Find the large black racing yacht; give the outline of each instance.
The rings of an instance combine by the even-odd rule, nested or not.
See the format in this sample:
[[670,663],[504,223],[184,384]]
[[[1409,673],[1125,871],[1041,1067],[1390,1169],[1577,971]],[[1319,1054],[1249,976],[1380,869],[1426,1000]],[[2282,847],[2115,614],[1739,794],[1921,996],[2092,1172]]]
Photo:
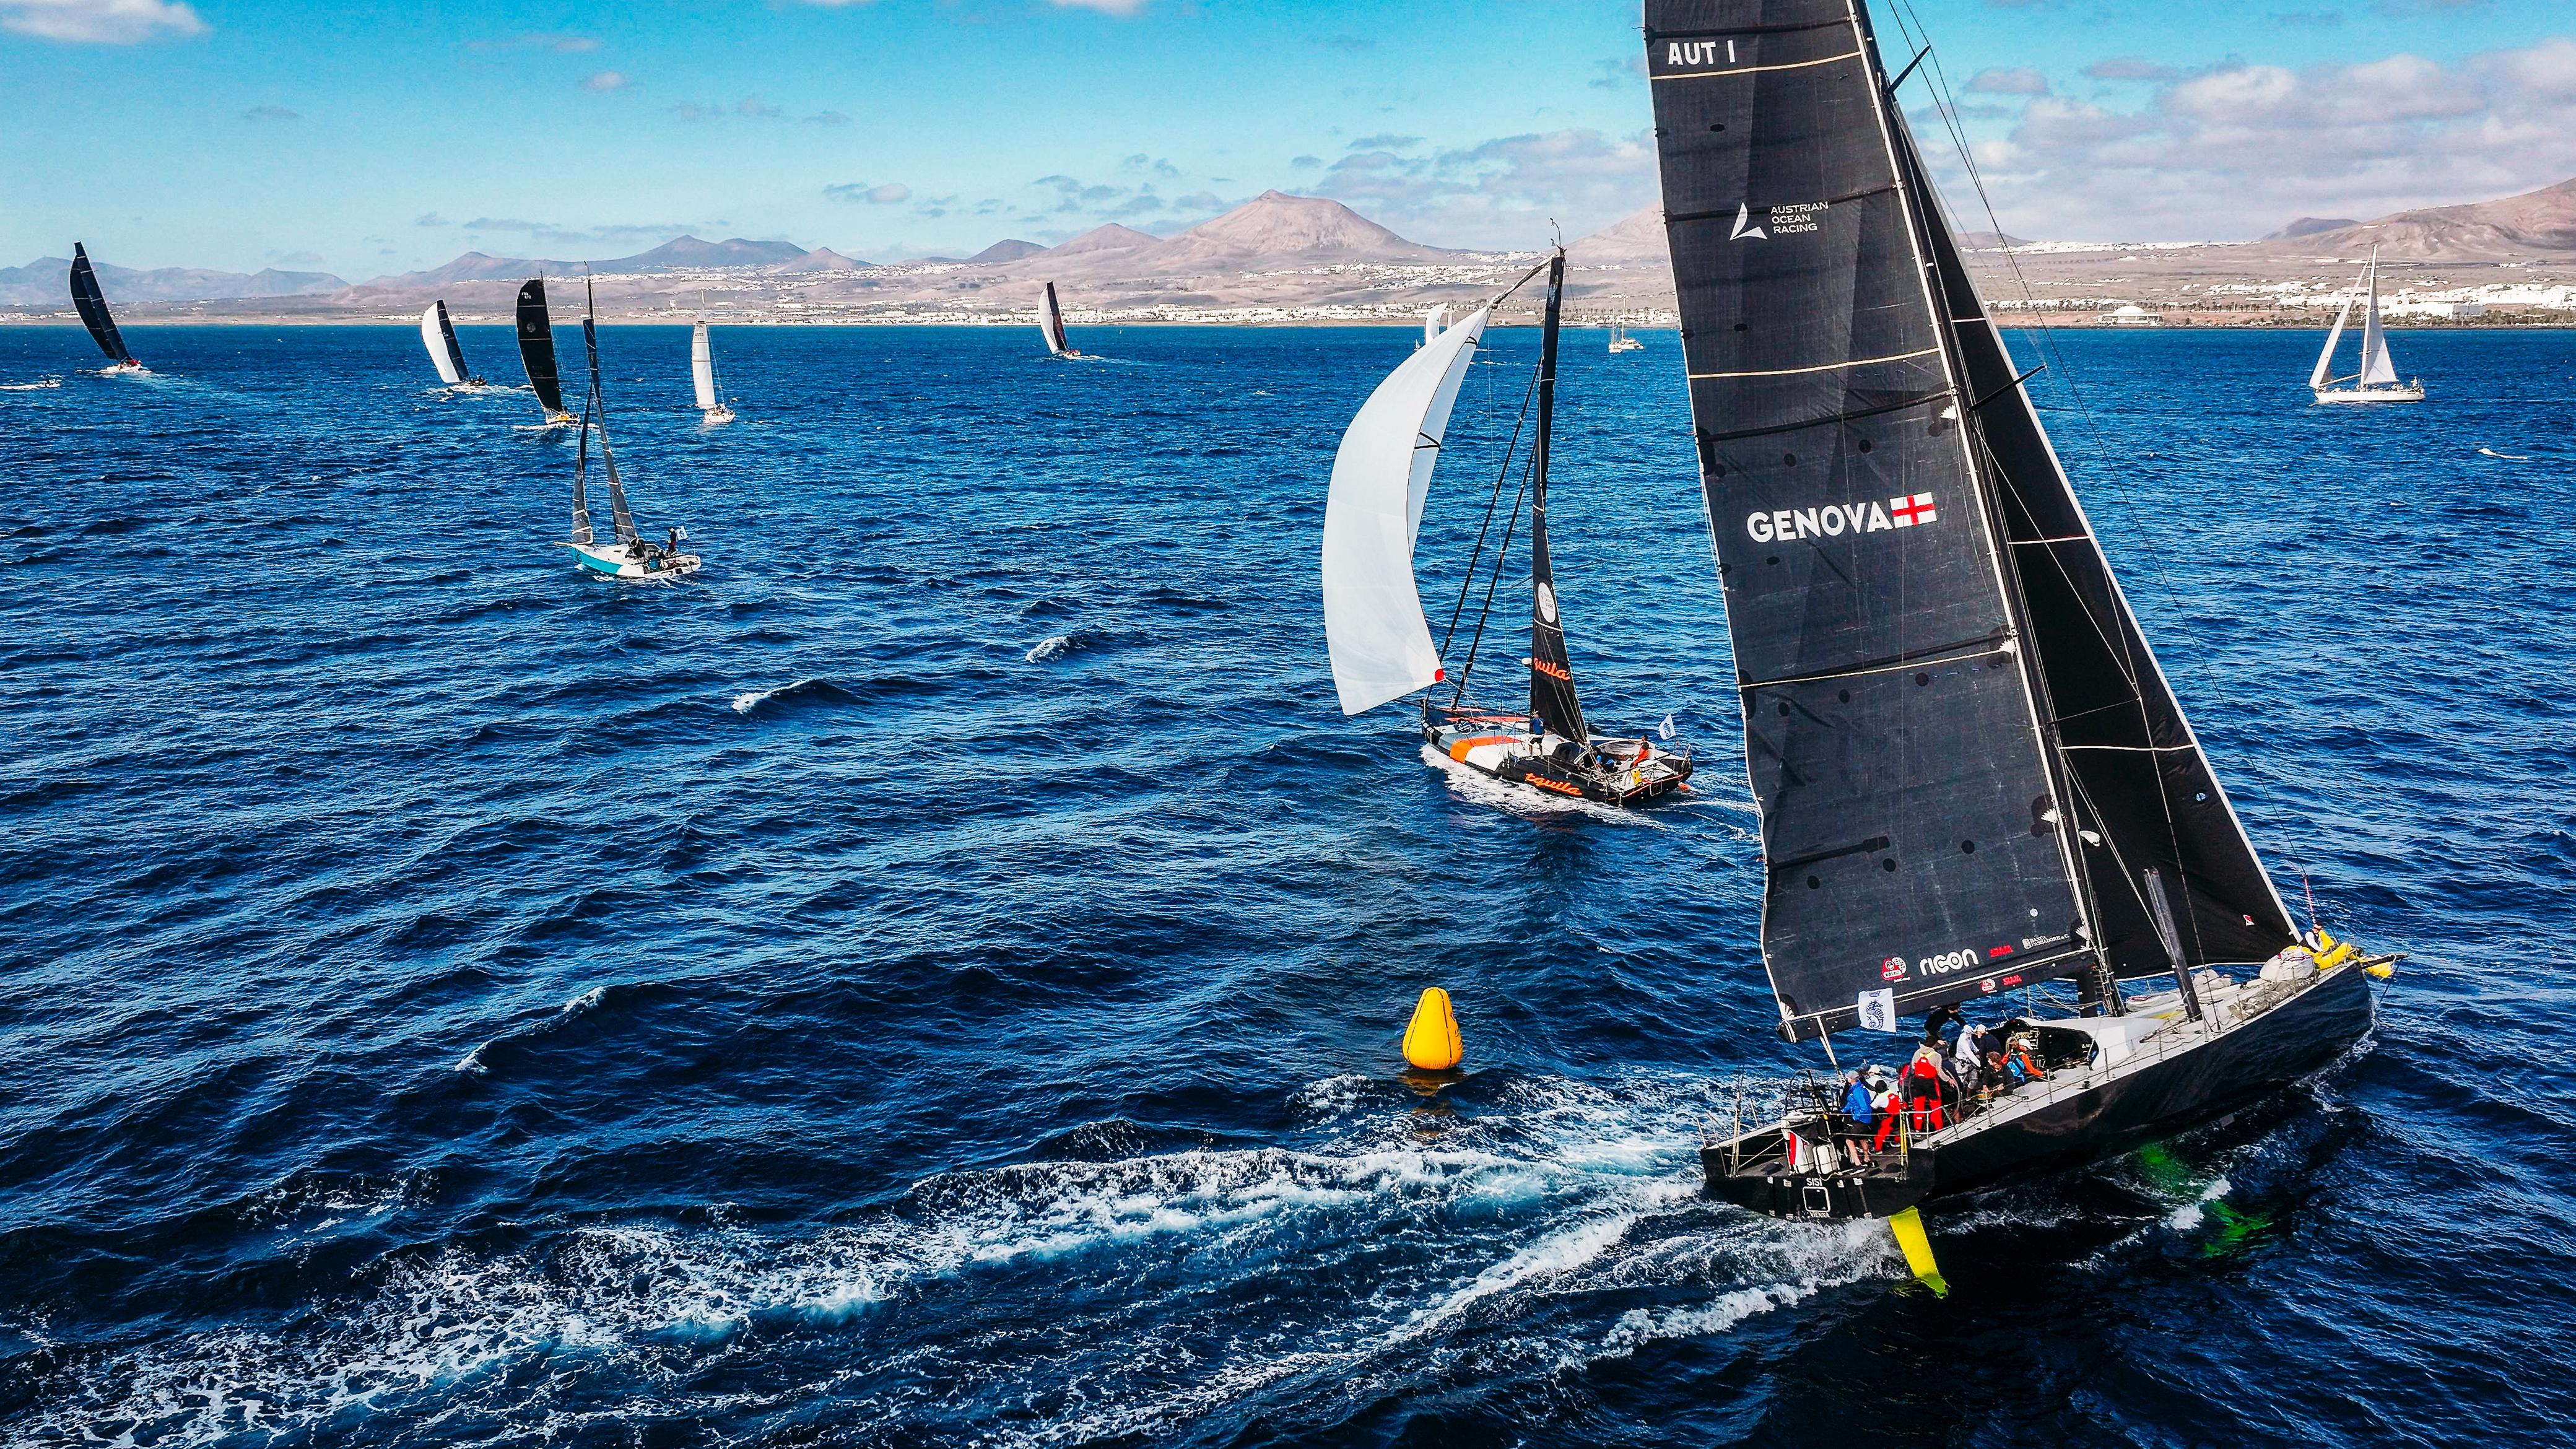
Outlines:
[[1699,466],[1734,653],[1765,871],[1761,950],[1786,1037],[1871,1055],[1910,1051],[1925,1014],[1957,1006],[1995,1022],[2027,1066],[1989,1095],[1900,1118],[1892,1141],[1853,1132],[1838,1088],[1818,1087],[1771,1120],[1718,1123],[1702,1152],[1711,1192],[1782,1218],[1898,1217],[1903,1240],[1914,1205],[2092,1159],[2204,1122],[2335,1061],[2373,1024],[2373,984],[2393,963],[2296,927],[2162,673],[1970,277],[1901,110],[1861,0],[1647,0],[1645,40]]

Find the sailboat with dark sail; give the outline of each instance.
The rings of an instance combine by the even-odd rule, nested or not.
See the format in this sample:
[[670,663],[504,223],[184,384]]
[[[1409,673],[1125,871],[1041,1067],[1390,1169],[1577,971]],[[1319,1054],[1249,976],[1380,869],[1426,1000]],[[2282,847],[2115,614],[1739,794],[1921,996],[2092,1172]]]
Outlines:
[[[1380,384],[1348,426],[1336,458],[1327,503],[1321,562],[1326,626],[1337,693],[1347,716],[1449,680],[1429,631],[1412,570],[1412,554],[1430,479],[1463,375],[1505,293],[1424,343]],[[1480,609],[1464,665],[1445,702],[1424,695],[1421,727],[1426,744],[1453,763],[1549,794],[1616,806],[1641,804],[1682,789],[1693,768],[1687,755],[1664,750],[1651,737],[1611,738],[1592,733],[1575,689],[1548,540],[1547,505],[1565,262],[1561,249],[1544,266],[1549,281],[1534,389],[1536,422],[1521,484],[1491,565],[1497,583],[1527,502],[1532,605],[1527,713],[1486,709],[1467,696],[1487,617]],[[1450,624],[1451,643],[1479,574],[1494,513],[1491,505]],[[1497,505],[1513,460],[1508,456],[1493,495]]]
[[1070,347],[1054,284],[1050,281],[1044,284],[1038,318],[1038,323],[1051,357],[1073,359],[1086,355]]
[[[1967,270],[1905,121],[1860,0],[1646,0],[1647,58],[1700,474],[1734,652],[1765,874],[1760,946],[1785,1037],[1830,1043],[1835,1031],[1905,1032],[1904,1018],[1981,1002],[2018,1058],[1993,1095],[1900,1112],[1892,1136],[1856,1135],[1836,1093],[1796,1094],[1780,1119],[1718,1126],[1702,1152],[1711,1191],[1780,1217],[1894,1216],[1910,1254],[1921,1240],[1915,1205],[2097,1158],[2205,1121],[2333,1062],[2373,1024],[2373,981],[2393,963],[2295,926],[2142,633]],[[2077,999],[2050,1016],[2032,987],[2072,978]]]
[[69,273],[69,285],[75,308],[89,334],[109,360],[102,373],[141,373],[149,371],[131,355],[107,306],[97,276],[83,245],[76,241]]
[[422,313],[421,330],[424,345],[443,384],[451,390],[462,392],[479,392],[487,387],[486,380],[469,369],[444,302],[440,299],[435,301]]
[[[703,564],[700,555],[680,551],[686,530],[671,529],[664,544],[641,540],[631,512],[610,443],[596,340],[595,312],[586,282],[586,305],[582,328],[588,371],[588,389],[579,419],[580,443],[573,486],[571,537],[557,542],[573,551],[581,568],[623,580],[670,579],[694,572]],[[611,541],[596,539],[587,504],[586,488],[592,437],[595,432],[613,517]]]
[[[539,427],[570,425],[576,420],[565,408],[544,282],[541,277],[528,280],[519,291],[516,306],[516,329],[518,346],[529,385],[544,410],[545,420]],[[591,323],[585,321],[586,334]]]

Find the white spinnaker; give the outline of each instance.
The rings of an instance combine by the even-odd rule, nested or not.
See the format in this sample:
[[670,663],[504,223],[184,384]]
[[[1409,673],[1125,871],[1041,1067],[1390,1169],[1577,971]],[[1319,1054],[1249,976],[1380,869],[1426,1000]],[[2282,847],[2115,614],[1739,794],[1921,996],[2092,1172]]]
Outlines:
[[703,411],[712,411],[721,404],[716,391],[708,326],[702,320],[694,325],[691,346],[691,363],[697,406]]
[[2368,306],[2364,324],[2359,385],[2366,386],[2377,384],[2392,384],[2398,381],[2382,327],[2378,301],[2375,250],[2369,271]]
[[451,386],[461,383],[464,379],[452,362],[444,333],[439,324],[439,303],[434,302],[422,313],[421,330],[425,347],[442,382]]
[[1433,468],[1462,377],[1489,317],[1490,308],[1476,311],[1427,342],[1382,381],[1349,424],[1337,453],[1329,488],[1321,557],[1322,594],[1330,655],[1339,702],[1348,716],[1437,683],[1443,676],[1437,648],[1430,637],[1412,568],[1413,547]]
[[1425,331],[1425,342],[1434,341],[1448,325],[1449,311],[1447,304],[1440,304],[1431,309],[1426,318]]
[[2330,375],[2331,359],[2353,308],[2355,298],[2354,293],[2348,292],[2332,326],[2309,381],[2311,389],[2326,387]]
[[1067,350],[1064,329],[1054,288],[1051,282],[1045,285],[1039,313],[1038,322],[1051,355],[1063,355]]

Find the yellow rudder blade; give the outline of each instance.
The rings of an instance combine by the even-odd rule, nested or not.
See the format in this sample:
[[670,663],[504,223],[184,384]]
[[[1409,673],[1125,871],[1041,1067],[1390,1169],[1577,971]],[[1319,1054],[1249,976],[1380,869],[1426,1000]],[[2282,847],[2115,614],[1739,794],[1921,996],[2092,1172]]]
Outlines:
[[1946,1297],[1947,1285],[1939,1271],[1928,1241],[1928,1236],[1916,1209],[1909,1208],[1891,1216],[1888,1220],[1913,1274],[1939,1297]]
[[1463,1058],[1463,1044],[1449,995],[1441,988],[1433,987],[1423,990],[1403,1038],[1403,1053],[1409,1065],[1422,1070],[1444,1070],[1455,1068]]

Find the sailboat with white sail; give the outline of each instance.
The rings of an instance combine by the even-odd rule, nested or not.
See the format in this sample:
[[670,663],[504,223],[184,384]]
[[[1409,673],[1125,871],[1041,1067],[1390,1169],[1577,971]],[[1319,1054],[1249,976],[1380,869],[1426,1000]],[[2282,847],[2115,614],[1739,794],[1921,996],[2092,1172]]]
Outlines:
[[1610,328],[1607,350],[1611,355],[1641,352],[1646,349],[1644,343],[1628,334],[1622,325],[1614,323]]
[[[2400,382],[2385,338],[2378,298],[2378,260],[2374,246],[2361,282],[2346,296],[2313,369],[2308,384],[2317,403],[2419,402],[2426,396],[2421,378]],[[2357,300],[2364,300],[2364,317],[2358,373],[2340,377],[2330,376],[2334,354]]]
[[69,272],[69,286],[75,308],[89,334],[109,360],[102,374],[141,374],[148,371],[129,351],[108,308],[94,269],[82,243],[76,242]]
[[[1564,271],[1561,249],[1544,266],[1548,289],[1534,389],[1537,416],[1523,481],[1513,500],[1459,676],[1450,682],[1422,607],[1411,561],[1431,477],[1462,379],[1494,310],[1510,292],[1441,331],[1388,375],[1349,423],[1336,457],[1327,502],[1321,557],[1322,593],[1331,663],[1339,701],[1347,716],[1449,682],[1447,701],[1425,694],[1421,702],[1424,743],[1455,764],[1547,794],[1615,806],[1638,805],[1681,790],[1693,770],[1688,754],[1669,752],[1649,736],[1613,737],[1592,733],[1575,688],[1548,537],[1547,507]],[[1468,698],[1486,618],[1527,502],[1531,611],[1527,712],[1490,709]],[[1469,594],[1478,585],[1494,510],[1490,504],[1476,552],[1469,561],[1447,643],[1454,643]],[[1493,496],[1497,506],[1513,460],[1507,456]]]
[[723,398],[712,352],[708,324],[700,319],[693,326],[691,345],[691,367],[696,403],[705,423],[712,425],[734,421],[736,414]]
[[1055,286],[1050,280],[1044,284],[1038,317],[1038,323],[1051,357],[1070,359],[1083,358],[1084,354],[1069,346]]
[[[544,282],[541,276],[524,283],[518,294],[515,319],[518,346],[530,388],[544,410],[546,420],[537,427],[571,426],[576,420],[564,407],[560,376]],[[585,320],[586,335],[591,324]]]
[[487,387],[486,379],[470,372],[444,301],[434,300],[421,316],[421,330],[424,345],[443,384],[451,390],[462,392],[479,392]]
[[[686,531],[673,527],[662,545],[641,539],[627,500],[610,441],[596,340],[595,311],[586,281],[586,307],[582,327],[588,370],[588,390],[579,420],[580,442],[572,496],[572,533],[558,544],[573,551],[581,568],[623,580],[671,579],[693,573],[703,564],[700,555],[680,551]],[[612,538],[604,543],[596,538],[587,505],[586,489],[592,437],[596,434],[612,515]]]
[[[1892,1217],[1918,1273],[1933,1278],[1915,1207],[2073,1166],[2207,1122],[2333,1063],[2373,1025],[2373,984],[2392,964],[2295,925],[2133,613],[1969,272],[1893,89],[1862,0],[1646,0],[1644,37],[1699,473],[1737,672],[1749,783],[1761,817],[1761,955],[1784,1037],[1872,1055],[1966,1007],[1991,1027],[1999,1078],[1984,1097],[1931,1089],[1875,1133],[1858,1130],[1838,1086],[1798,1085],[1704,1138],[1702,1165],[1713,1195],[1783,1218]],[[2073,1001],[2038,988],[2071,981]]]

